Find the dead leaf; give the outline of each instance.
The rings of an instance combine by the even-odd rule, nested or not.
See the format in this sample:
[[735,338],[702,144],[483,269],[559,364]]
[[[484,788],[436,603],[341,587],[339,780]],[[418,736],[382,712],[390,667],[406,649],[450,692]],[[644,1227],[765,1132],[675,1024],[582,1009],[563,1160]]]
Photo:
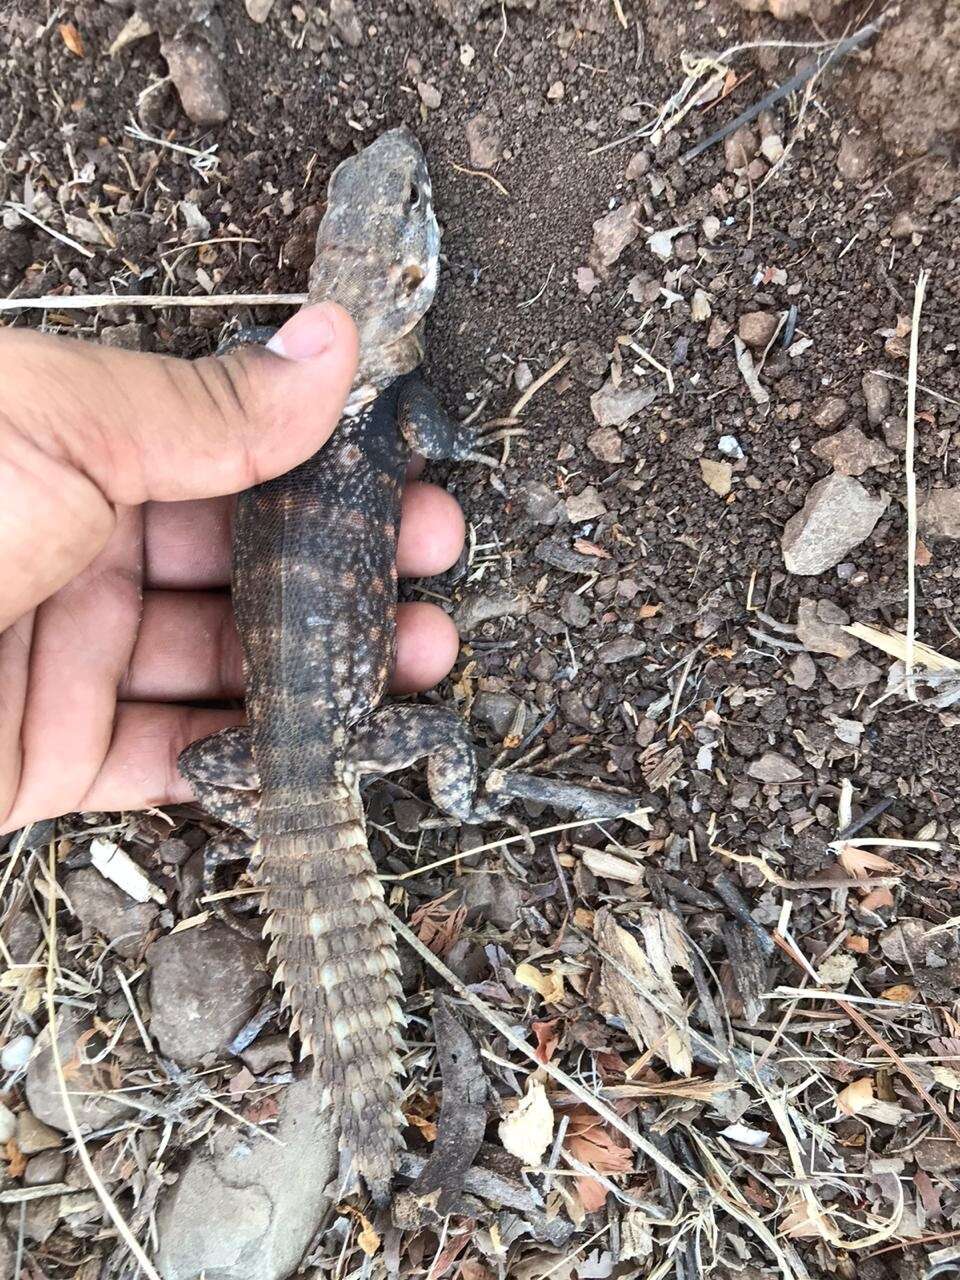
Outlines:
[[730,493],[732,486],[732,464],[728,462],[721,462],[704,458],[700,458],[699,463],[703,480],[718,497],[725,497]]
[[892,986],[880,992],[881,998],[893,1001],[899,1003],[910,1003],[915,999],[918,993],[916,988],[906,983],[900,983]]
[[20,1178],[25,1170],[27,1162],[14,1138],[10,1138],[6,1143],[4,1149],[4,1155],[7,1162],[6,1174],[13,1179]]
[[526,963],[522,963],[516,967],[514,976],[519,983],[538,992],[546,1003],[557,1003],[563,999],[564,993],[564,982],[562,969],[555,965],[545,973]]
[[537,1042],[536,1055],[539,1061],[543,1063],[550,1061],[559,1043],[559,1033],[557,1029],[561,1019],[555,1018],[550,1020],[538,1021],[533,1021],[531,1025]]
[[538,1165],[551,1144],[553,1138],[554,1116],[543,1085],[540,1081],[532,1080],[529,1084],[525,1095],[514,1110],[501,1121],[498,1127],[498,1134],[505,1149],[528,1165]]
[[916,564],[921,567],[927,567],[933,561],[933,554],[919,536],[916,541],[915,558]]
[[573,549],[582,554],[602,559],[607,559],[611,558],[611,553],[599,546],[585,539],[578,538],[573,541]]
[[338,1205],[338,1212],[354,1217],[360,1225],[357,1241],[364,1253],[368,1256],[373,1256],[380,1247],[381,1239],[372,1224],[360,1210],[346,1203]]
[[891,890],[886,887],[879,887],[865,895],[860,902],[861,910],[876,912],[883,908],[888,908],[894,906],[894,900]]
[[444,957],[461,934],[469,910],[465,905],[452,910],[441,905],[452,896],[452,891],[438,899],[425,903],[412,914],[410,922],[420,940],[435,954]]
[[866,1109],[874,1100],[873,1078],[869,1077],[861,1077],[842,1090],[836,1097],[836,1102],[839,1109],[849,1116],[856,1116]]
[[76,26],[71,22],[67,21],[59,24],[57,29],[67,49],[76,56],[82,58],[86,55],[82,37]]
[[831,1239],[834,1234],[822,1215],[816,1214],[809,1203],[804,1198],[800,1198],[788,1206],[785,1214],[780,1223],[780,1234],[795,1239],[812,1238]]
[[648,1049],[667,1063],[678,1076],[688,1077],[692,1069],[690,1032],[683,1000],[670,971],[676,966],[690,972],[691,964],[686,941],[679,922],[671,912],[642,906],[637,914],[640,931],[639,939],[616,923],[608,908],[598,912],[595,921],[595,937],[602,955],[601,988],[606,1001],[614,1013],[623,1018],[627,1030],[641,1050]]
[[870,946],[869,939],[861,935],[849,935],[846,939],[844,944],[848,950],[852,951],[857,954],[868,954]]
[[891,872],[898,875],[902,873],[902,869],[882,856],[866,848],[862,848],[845,842],[840,846],[838,855],[841,866],[852,878],[865,879],[870,871],[883,872]]
[[[592,1110],[583,1105],[572,1109],[564,1142],[564,1146],[576,1160],[603,1175],[611,1175],[631,1172],[634,1165],[633,1153],[616,1132],[609,1129]],[[578,1193],[586,1211],[593,1212],[604,1206],[607,1192],[602,1183],[585,1175],[576,1179]]]

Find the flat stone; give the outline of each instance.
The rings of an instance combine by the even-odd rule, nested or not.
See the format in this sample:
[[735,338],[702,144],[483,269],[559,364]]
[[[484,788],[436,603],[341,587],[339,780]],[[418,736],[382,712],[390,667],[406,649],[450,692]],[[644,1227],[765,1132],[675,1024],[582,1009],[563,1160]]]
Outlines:
[[743,125],[724,140],[725,165],[727,172],[736,172],[747,168],[751,160],[756,156],[759,144],[757,136],[748,125]]
[[559,665],[556,656],[546,648],[537,651],[527,663],[527,669],[532,678],[539,681],[551,681],[556,674]]
[[889,381],[876,373],[869,372],[862,377],[861,385],[866,404],[868,422],[873,426],[879,426],[889,413],[891,402],[891,390]]
[[[515,695],[504,692],[480,691],[472,703],[471,718],[489,727],[498,737],[503,738],[512,728],[518,715],[519,708],[524,704]],[[523,733],[528,717],[526,710],[521,720],[521,731]]]
[[933,489],[918,509],[918,518],[919,528],[925,537],[955,539],[960,538],[960,488],[952,488]]
[[161,1203],[157,1221],[159,1240],[157,1267],[164,1280],[194,1280],[203,1275],[213,1280],[284,1280],[294,1273],[331,1203],[324,1191],[335,1176],[338,1164],[337,1135],[329,1110],[319,1112],[320,1096],[309,1076],[304,1076],[279,1093],[279,1117],[273,1132],[276,1142],[239,1126],[225,1125],[200,1147],[195,1147],[177,1182]]
[[739,318],[738,327],[738,333],[743,342],[752,348],[761,350],[765,348],[772,339],[776,331],[779,319],[776,314],[762,311],[747,312]]
[[267,19],[273,7],[275,0],[244,0],[245,8],[249,18],[255,23],[259,25],[264,23]]
[[[82,1129],[91,1130],[105,1126],[129,1111],[118,1095],[114,1097],[96,1096],[98,1092],[109,1091],[112,1087],[108,1065],[104,1063],[88,1065],[83,1061],[84,1053],[77,1045],[80,1037],[85,1035],[84,1046],[94,1028],[93,1019],[62,1006],[57,1012],[57,1045],[61,1063],[72,1063],[69,1079],[70,1098],[77,1121]],[[37,1048],[28,1065],[26,1080],[26,1093],[30,1109],[34,1117],[53,1128],[66,1132],[70,1128],[53,1059],[50,1030],[47,1025],[38,1038]],[[93,1056],[94,1045],[86,1049]]]
[[711,350],[719,349],[729,336],[732,330],[732,325],[721,317],[713,316],[708,331],[706,342],[707,348]]
[[616,428],[611,426],[598,427],[587,438],[587,446],[590,452],[600,461],[610,464],[618,464],[624,462],[624,442]]
[[330,18],[336,34],[344,44],[354,48],[358,47],[363,41],[363,28],[353,0],[331,0],[329,7]]
[[954,1139],[923,1138],[911,1148],[911,1154],[919,1168],[929,1173],[941,1175],[952,1172],[960,1168],[960,1145]]
[[539,524],[550,527],[566,519],[563,501],[553,488],[540,481],[531,481],[522,487],[520,495],[525,513],[529,518]]
[[600,389],[591,395],[590,400],[591,409],[595,419],[600,426],[620,426],[636,416],[652,403],[656,397],[656,390],[652,387],[629,389],[622,387],[616,388],[609,379]]
[[129,322],[124,324],[107,326],[100,330],[99,339],[101,345],[133,351],[150,351],[153,345],[153,331],[151,325],[141,322]]
[[826,676],[833,687],[841,691],[845,691],[865,688],[881,678],[883,673],[880,668],[861,656],[856,656],[846,660],[828,661],[823,664]]
[[833,429],[842,421],[847,411],[848,406],[846,400],[837,396],[827,396],[818,406],[812,415],[812,420],[815,425],[823,429]]
[[906,449],[907,439],[907,427],[906,420],[900,416],[893,416],[884,420],[881,426],[884,439],[890,449],[902,452]]
[[183,1065],[198,1065],[208,1056],[220,1056],[257,1007],[270,982],[264,947],[218,921],[215,925],[195,928],[163,937],[149,948],[146,958],[150,969],[150,1029],[162,1054]]
[[842,138],[836,159],[838,172],[847,181],[858,182],[869,176],[875,166],[877,155],[877,144],[869,135],[848,133]]
[[515,926],[520,918],[520,910],[523,903],[522,888],[513,878],[499,871],[480,871],[465,875],[460,879],[457,897],[472,916],[474,912],[479,918],[487,920],[498,928],[505,931]]
[[432,110],[440,107],[442,99],[441,93],[433,83],[421,81],[417,84],[418,93],[422,102],[425,107]]
[[39,1153],[29,1159],[23,1174],[23,1181],[25,1186],[37,1186],[60,1182],[66,1169],[67,1159],[66,1154],[61,1151],[50,1150]]
[[485,595],[470,595],[459,604],[454,614],[454,621],[462,637],[469,635],[485,622],[505,617],[523,616],[528,611],[529,603],[527,599],[508,592],[501,592]]
[[593,222],[593,240],[590,253],[590,265],[601,274],[615,264],[627,246],[637,239],[640,229],[640,204],[631,200]]
[[802,509],[788,520],[780,540],[787,572],[799,575],[816,575],[836,566],[855,548],[869,537],[888,505],[889,495],[874,498],[859,481],[851,477],[833,474],[812,486]]
[[18,1148],[25,1157],[60,1148],[63,1140],[62,1134],[40,1120],[30,1110],[22,1110],[17,1117],[16,1135]]
[[465,128],[471,166],[483,170],[493,169],[501,159],[502,152],[501,139],[491,118],[483,113],[479,113],[468,121]]
[[64,880],[64,889],[82,926],[84,936],[96,933],[103,935],[121,956],[135,957],[144,946],[147,934],[156,920],[160,908],[153,902],[141,903],[134,900],[94,868],[90,867],[73,872]]
[[225,122],[230,115],[230,104],[218,56],[201,34],[188,30],[161,40],[161,51],[167,63],[171,79],[177,90],[184,112],[196,125],[209,126]]
[[565,592],[561,599],[560,613],[562,618],[568,625],[578,628],[586,627],[592,619],[592,611],[588,603],[583,596],[574,592]]
[[895,460],[895,455],[883,444],[867,435],[858,427],[851,425],[831,436],[822,439],[813,445],[811,452],[816,456],[829,462],[839,475],[858,476],[873,467],[887,464]]
[[260,1037],[241,1053],[240,1057],[252,1074],[260,1076],[279,1068],[287,1069],[293,1061],[293,1049],[289,1036],[280,1033]]
[[764,783],[787,783],[799,780],[802,776],[802,770],[791,761],[777,752],[768,751],[748,765],[747,772],[751,778]]
[[650,152],[644,150],[639,150],[631,157],[626,166],[625,175],[627,181],[636,181],[650,170],[651,162]]
[[601,645],[597,652],[597,661],[602,664],[609,665],[642,656],[646,651],[647,647],[646,642],[639,638],[630,636],[622,636]]
[[809,652],[828,654],[840,659],[851,658],[859,648],[859,640],[843,630],[843,626],[850,622],[849,616],[831,601],[802,598],[798,604],[797,625],[797,638]]
[[605,514],[607,510],[606,506],[595,487],[588,485],[578,494],[569,496],[565,502],[566,515],[572,523],[580,523],[596,519]]
[[803,690],[808,690],[814,686],[817,674],[817,667],[813,660],[808,653],[803,652],[796,655],[790,665],[791,679],[794,687]]

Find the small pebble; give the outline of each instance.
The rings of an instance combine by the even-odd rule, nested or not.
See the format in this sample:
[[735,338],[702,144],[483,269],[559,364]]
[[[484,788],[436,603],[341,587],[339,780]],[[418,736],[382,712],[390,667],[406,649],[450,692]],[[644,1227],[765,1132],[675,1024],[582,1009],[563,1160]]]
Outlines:
[[17,1123],[16,1116],[4,1103],[0,1102],[0,1144],[4,1144],[10,1140],[15,1135],[17,1128]]
[[549,87],[546,95],[549,100],[554,101],[558,101],[564,97],[565,89],[562,81],[559,80],[552,83]]
[[417,87],[420,98],[425,107],[432,110],[440,107],[442,99],[440,91],[430,82],[422,82],[421,80]]
[[756,311],[746,313],[740,317],[738,324],[738,333],[743,342],[752,348],[761,350],[769,344],[775,334],[779,320],[775,313]]
[[736,437],[731,435],[723,435],[718,442],[718,449],[723,455],[736,461],[742,460],[744,456],[743,451]]
[[9,1041],[0,1052],[0,1068],[8,1072],[17,1071],[26,1066],[32,1052],[34,1044],[34,1038],[27,1034],[22,1034]]

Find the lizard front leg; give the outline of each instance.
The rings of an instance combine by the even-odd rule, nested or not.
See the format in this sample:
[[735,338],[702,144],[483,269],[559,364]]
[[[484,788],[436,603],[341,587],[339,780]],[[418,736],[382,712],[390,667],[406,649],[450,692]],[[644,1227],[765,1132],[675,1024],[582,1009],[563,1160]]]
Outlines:
[[386,773],[398,771],[426,758],[428,787],[433,801],[439,809],[465,823],[483,823],[498,815],[502,805],[477,797],[478,768],[475,750],[466,724],[455,712],[443,708],[421,705],[405,706],[385,705],[378,708],[354,727],[347,751],[347,764],[358,773]]
[[[250,747],[249,729],[238,725],[193,743],[182,752],[178,760],[180,771],[193,785],[202,809],[234,830],[207,841],[203,857],[203,892],[205,897],[215,894],[217,870],[226,862],[255,857],[258,827],[259,783]],[[223,922],[246,936],[260,938],[260,928],[242,920],[216,899],[212,903],[213,911]]]
[[500,465],[496,458],[482,452],[480,447],[488,440],[497,440],[509,435],[526,434],[525,429],[511,428],[488,435],[480,435],[470,427],[456,421],[444,409],[433,392],[419,376],[415,374],[404,379],[398,405],[397,418],[399,430],[409,448],[432,460],[444,459],[479,462],[496,468]]

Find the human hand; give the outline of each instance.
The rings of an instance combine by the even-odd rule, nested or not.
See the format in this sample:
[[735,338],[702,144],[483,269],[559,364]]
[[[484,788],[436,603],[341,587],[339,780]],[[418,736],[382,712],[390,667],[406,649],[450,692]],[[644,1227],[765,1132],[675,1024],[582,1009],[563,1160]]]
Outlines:
[[[281,329],[284,357],[253,347],[194,361],[122,351],[19,329],[0,329],[0,833],[68,811],[130,809],[187,801],[193,793],[175,763],[183,746],[242,719],[241,713],[189,705],[243,695],[240,648],[226,586],[229,580],[231,522],[236,492],[297,465],[319,448],[335,427],[356,366],[356,333],[345,312],[326,304],[299,312]],[[435,486],[414,482],[405,491],[398,557],[400,574],[423,577],[451,566],[463,546],[463,518],[453,498]],[[395,691],[423,690],[444,676],[456,658],[455,627],[437,606],[416,603],[400,606]]]

